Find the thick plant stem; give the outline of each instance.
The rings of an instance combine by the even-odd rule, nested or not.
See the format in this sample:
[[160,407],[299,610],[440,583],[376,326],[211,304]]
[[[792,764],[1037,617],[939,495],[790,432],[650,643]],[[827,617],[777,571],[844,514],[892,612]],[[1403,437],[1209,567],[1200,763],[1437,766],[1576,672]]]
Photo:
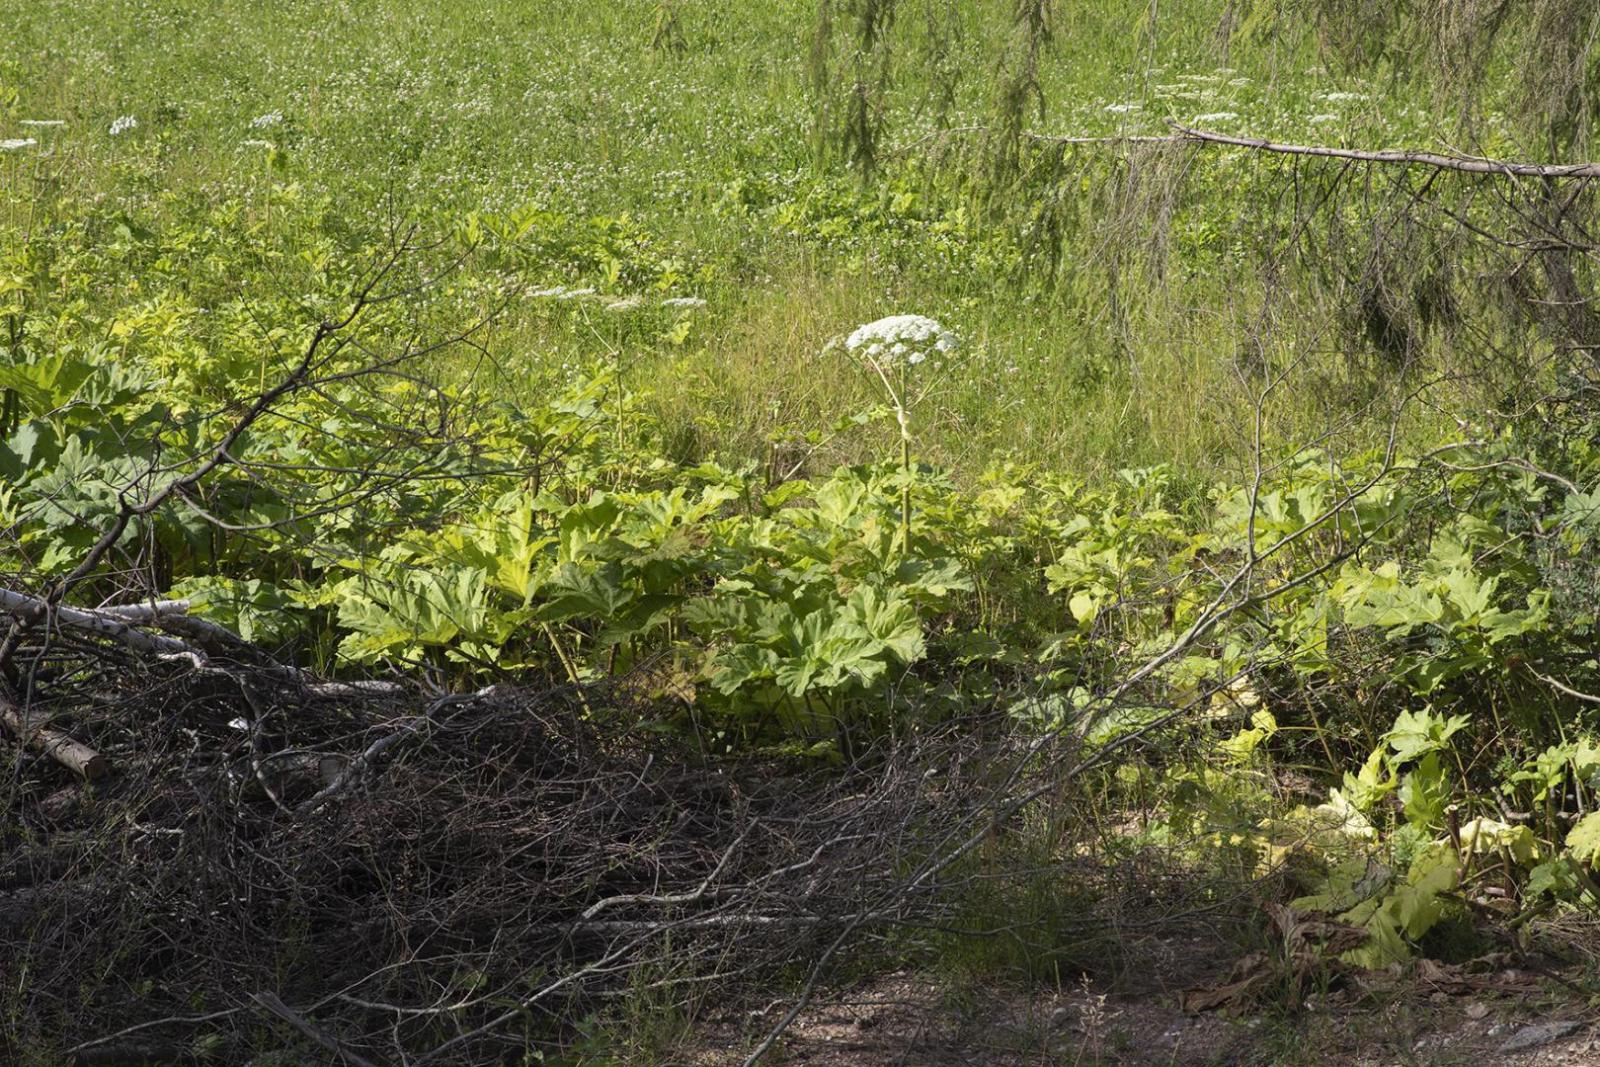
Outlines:
[[900,546],[901,556],[908,556],[911,528],[912,491],[911,486],[912,469],[911,464],[911,437],[909,429],[909,415],[904,407],[897,407],[897,415],[901,432],[901,458],[903,474],[901,501]]
[[546,622],[542,622],[541,626],[547,638],[550,642],[565,672],[586,715],[591,717],[593,713],[584,694],[581,679],[575,664],[564,648],[553,628]]

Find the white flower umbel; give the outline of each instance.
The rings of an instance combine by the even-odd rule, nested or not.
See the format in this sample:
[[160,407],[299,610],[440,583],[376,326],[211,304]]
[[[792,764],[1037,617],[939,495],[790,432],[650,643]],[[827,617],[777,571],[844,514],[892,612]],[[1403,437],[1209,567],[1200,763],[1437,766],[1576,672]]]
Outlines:
[[595,296],[597,291],[592,288],[570,288],[564,285],[557,285],[549,287],[528,291],[527,296],[531,298],[566,300],[582,299]]
[[0,140],[0,151],[10,151],[17,150],[33,146],[38,143],[36,139],[32,138],[16,138]]
[[1231,112],[1216,112],[1197,115],[1193,120],[1194,125],[1203,125],[1211,123],[1234,121],[1239,117],[1237,113]]
[[702,298],[691,296],[665,298],[660,301],[661,307],[688,308],[696,308],[705,306],[707,301]]
[[108,132],[110,136],[118,136],[138,127],[139,123],[136,117],[129,115],[117,117],[110,126]]
[[883,318],[859,327],[849,335],[845,343],[846,349],[859,357],[883,366],[920,364],[930,356],[954,351],[959,345],[959,338],[935,320],[921,315],[898,315]]
[[275,110],[256,117],[250,121],[249,126],[253,129],[263,129],[278,125],[283,122],[283,113],[279,110]]
[[910,406],[913,402],[908,387],[908,376],[918,365],[956,351],[960,344],[958,336],[933,319],[918,315],[894,315],[860,326],[846,338],[845,348],[877,376],[894,407],[901,435],[902,485],[900,547],[902,554],[908,554],[911,528],[911,494],[913,470],[911,460]]
[[20,125],[31,127],[46,128],[59,128],[67,126],[66,120],[52,119],[24,119],[20,121]]

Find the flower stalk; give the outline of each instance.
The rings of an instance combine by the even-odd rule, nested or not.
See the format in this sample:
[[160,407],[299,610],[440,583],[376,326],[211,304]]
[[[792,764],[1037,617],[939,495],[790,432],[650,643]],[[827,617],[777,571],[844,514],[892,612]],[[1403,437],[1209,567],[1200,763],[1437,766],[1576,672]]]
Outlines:
[[903,475],[901,501],[900,548],[902,557],[908,556],[911,530],[912,488],[911,437],[909,426],[909,412],[901,405],[896,411],[901,433],[901,462]]
[[896,315],[858,327],[846,340],[845,347],[876,375],[894,409],[900,431],[901,495],[897,549],[902,558],[909,555],[912,525],[912,491],[914,475],[911,458],[910,409],[913,402],[907,378],[918,366],[954,351],[959,343],[956,335],[934,320],[919,315]]

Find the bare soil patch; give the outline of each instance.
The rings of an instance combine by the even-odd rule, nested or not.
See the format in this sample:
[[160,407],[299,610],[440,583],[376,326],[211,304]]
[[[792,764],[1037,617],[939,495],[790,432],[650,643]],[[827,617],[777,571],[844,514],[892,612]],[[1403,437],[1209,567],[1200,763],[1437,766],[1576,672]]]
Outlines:
[[[1128,1067],[1267,1067],[1271,1065],[1460,1067],[1499,1063],[1512,1067],[1600,1065],[1600,1017],[1578,985],[1578,968],[1560,970],[1491,957],[1489,966],[1448,968],[1427,962],[1402,973],[1370,975],[1309,996],[1294,1013],[1281,1006],[1185,1012],[1182,986],[1200,969],[1227,974],[1228,964],[1197,960],[1181,968],[1152,968],[1111,983],[1087,978],[1074,985],[1028,991],[972,985],[908,971],[882,975],[808,1005],[768,1063],[836,1067],[1068,1064]],[[785,1003],[707,1023],[673,1063],[706,1067],[737,1066],[789,1006]]]

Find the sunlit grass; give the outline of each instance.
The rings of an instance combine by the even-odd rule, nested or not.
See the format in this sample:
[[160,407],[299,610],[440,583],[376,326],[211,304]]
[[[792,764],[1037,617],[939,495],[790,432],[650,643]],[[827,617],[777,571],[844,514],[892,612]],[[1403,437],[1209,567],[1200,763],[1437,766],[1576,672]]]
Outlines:
[[[973,475],[1002,454],[1096,478],[1122,467],[1167,462],[1203,475],[1239,469],[1250,442],[1258,383],[1239,370],[1254,297],[1228,247],[1250,231],[1236,195],[1253,164],[1200,160],[1181,246],[1140,291],[1108,293],[1096,235],[1069,238],[1057,281],[1011,278],[980,263],[984,250],[912,225],[862,231],[850,179],[813,173],[804,56],[815,7],[803,0],[709,1],[683,8],[683,50],[651,49],[652,3],[493,2],[471,6],[413,2],[236,4],[43,1],[8,5],[9,50],[0,60],[0,138],[38,137],[41,144],[3,160],[8,211],[25,201],[115,201],[149,225],[167,197],[221,200],[244,189],[264,206],[269,184],[333,198],[352,219],[366,223],[548,205],[576,220],[603,214],[649,236],[648,247],[627,247],[664,290],[636,293],[624,261],[617,276],[529,276],[527,287],[597,287],[593,302],[520,301],[491,332],[500,389],[535,396],[548,374],[599,360],[616,366],[639,401],[667,415],[678,452],[766,462],[806,433],[811,466],[876,456],[895,430],[881,420],[834,433],[835,422],[874,406],[870,388],[820,354],[828,341],[857,323],[901,311],[936,315],[973,340],[968,359],[928,397],[918,443],[922,458]],[[1436,119],[1403,97],[1326,74],[1307,42],[1229,50],[1219,0],[1158,11],[1130,0],[1067,12],[1042,75],[1049,106],[1038,127],[1068,133],[1160,132],[1166,119],[1227,114],[1226,129],[1328,139],[1381,130],[1388,141],[1426,140]],[[953,126],[983,119],[1006,26],[975,8],[958,7]],[[1305,438],[1333,430],[1307,368],[1270,396],[1268,431]],[[909,60],[892,91],[894,141],[909,145],[932,129],[923,66]],[[1265,365],[1293,363],[1294,329],[1256,338]],[[705,308],[606,313],[607,303],[702,297]],[[907,16],[902,27],[909,55],[925,45],[925,24]],[[834,206],[785,216],[822,188]],[[23,120],[60,120],[64,128],[21,126]]]

